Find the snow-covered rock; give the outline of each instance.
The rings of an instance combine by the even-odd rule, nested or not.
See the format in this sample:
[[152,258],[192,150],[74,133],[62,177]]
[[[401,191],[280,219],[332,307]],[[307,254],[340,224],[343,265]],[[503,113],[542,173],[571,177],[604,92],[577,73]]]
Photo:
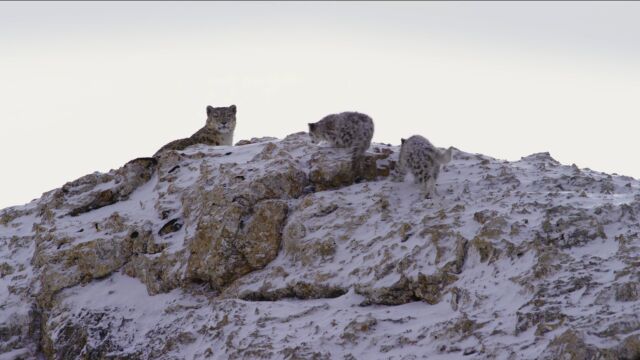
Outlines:
[[395,181],[393,174],[399,147],[374,143],[357,175],[345,150],[314,146],[304,132],[281,139],[266,138],[246,140],[233,147],[195,145],[183,151],[166,152],[157,159],[139,158],[107,173],[94,173],[64,185],[23,206],[0,211],[0,359],[254,359],[258,358],[289,359],[633,359],[640,356],[640,180],[561,165],[545,152],[509,162],[456,150],[441,173],[434,198],[425,200],[415,183]]

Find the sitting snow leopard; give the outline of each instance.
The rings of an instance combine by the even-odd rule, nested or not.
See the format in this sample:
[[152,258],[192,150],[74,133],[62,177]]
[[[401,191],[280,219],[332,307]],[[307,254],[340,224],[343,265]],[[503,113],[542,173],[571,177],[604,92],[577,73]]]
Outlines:
[[332,147],[349,149],[354,159],[358,158],[364,154],[370,146],[372,137],[374,132],[374,125],[372,120],[368,115],[356,112],[341,112],[343,113],[327,115],[319,121],[315,123],[309,123],[309,134],[313,143],[318,143],[323,140],[327,141]]
[[423,193],[429,198],[435,193],[435,187],[441,165],[448,163],[451,159],[452,149],[450,146],[445,152],[440,151],[435,147],[425,138],[419,135],[415,135],[407,139],[401,139],[401,146],[398,165],[399,179],[402,180],[408,169],[413,174],[415,182],[421,184]]
[[217,107],[207,106],[206,110],[207,118],[205,126],[189,137],[181,139],[175,140],[165,145],[152,156],[157,157],[163,152],[169,150],[182,150],[192,145],[199,144],[203,144],[216,146],[223,145],[232,145],[233,139],[233,134],[236,124],[236,106],[232,105],[228,107]]

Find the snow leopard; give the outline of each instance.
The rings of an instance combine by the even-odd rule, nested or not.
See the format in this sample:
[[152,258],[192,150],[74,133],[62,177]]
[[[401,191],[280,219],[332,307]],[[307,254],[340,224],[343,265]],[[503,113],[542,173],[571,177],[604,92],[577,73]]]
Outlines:
[[236,125],[236,106],[232,105],[228,107],[213,107],[209,105],[206,109],[207,118],[204,126],[188,138],[179,139],[168,143],[155,153],[153,157],[157,157],[163,152],[169,150],[182,150],[192,145],[199,144],[203,144],[216,146],[223,145],[230,146],[233,142],[233,135]]
[[351,164],[352,170],[358,180],[363,169],[364,154],[370,146],[374,130],[373,120],[367,115],[359,112],[343,112],[341,113],[327,115],[317,122],[308,124],[311,141],[316,144],[324,140],[328,142],[331,147],[348,149],[351,155]]
[[452,151],[451,147],[444,151],[440,151],[427,139],[419,135],[414,135],[407,139],[401,139],[401,146],[398,164],[399,180],[402,180],[407,171],[411,171],[414,177],[414,181],[422,186],[423,193],[428,199],[435,193],[435,186],[440,170],[440,166],[448,163],[451,159]]
[[372,120],[368,115],[356,112],[343,112],[336,114],[331,114],[326,116],[317,122],[308,124],[309,132],[312,142],[316,144],[323,140],[327,141],[332,147],[349,149],[354,159],[362,156],[371,145],[371,141],[374,131],[374,125]]

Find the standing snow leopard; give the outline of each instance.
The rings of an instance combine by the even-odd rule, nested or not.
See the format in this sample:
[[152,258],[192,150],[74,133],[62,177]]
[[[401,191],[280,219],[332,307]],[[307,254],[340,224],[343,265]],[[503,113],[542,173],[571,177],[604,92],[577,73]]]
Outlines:
[[230,146],[233,142],[233,134],[236,124],[236,106],[232,105],[228,107],[217,107],[207,106],[206,110],[207,118],[205,126],[200,129],[188,138],[175,140],[165,145],[152,156],[157,157],[161,153],[168,150],[182,150],[192,145],[199,144],[203,144],[216,146],[225,145]]
[[349,150],[351,154],[351,165],[352,171],[358,180],[364,168],[364,154],[370,146],[374,130],[374,125],[372,120],[368,115],[356,112],[343,112],[338,114],[331,114],[326,116],[316,123],[309,123],[309,134],[313,143],[318,143],[323,140],[327,141],[332,147],[339,148],[345,148]]
[[341,112],[343,113],[327,115],[319,121],[315,123],[309,123],[309,134],[313,143],[318,143],[323,140],[327,141],[332,147],[350,149],[352,155],[354,159],[362,156],[370,146],[372,137],[374,132],[374,125],[372,120],[368,115],[356,112]]
[[415,182],[421,184],[423,192],[428,199],[434,194],[436,182],[438,177],[441,165],[448,163],[451,159],[452,148],[450,146],[445,152],[440,151],[435,147],[425,138],[419,135],[414,135],[407,139],[401,139],[401,146],[398,165],[399,178],[402,179],[408,170],[413,174]]

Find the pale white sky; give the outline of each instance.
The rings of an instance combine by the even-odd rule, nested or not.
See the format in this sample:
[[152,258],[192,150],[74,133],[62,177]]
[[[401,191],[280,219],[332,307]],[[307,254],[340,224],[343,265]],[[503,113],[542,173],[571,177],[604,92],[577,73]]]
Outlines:
[[640,177],[639,145],[640,93],[640,3],[632,2],[299,2],[222,3],[218,2],[0,2],[0,151],[3,169],[0,178],[0,208],[24,203],[87,173],[116,169],[132,158],[150,155],[168,141],[191,134],[204,125],[206,105],[239,107],[235,140],[261,136],[282,136],[306,129],[306,125],[329,113],[352,110],[368,113],[376,122],[374,141],[398,144],[400,138],[420,133],[438,146],[449,146],[510,160],[545,150],[560,161],[597,170]]

